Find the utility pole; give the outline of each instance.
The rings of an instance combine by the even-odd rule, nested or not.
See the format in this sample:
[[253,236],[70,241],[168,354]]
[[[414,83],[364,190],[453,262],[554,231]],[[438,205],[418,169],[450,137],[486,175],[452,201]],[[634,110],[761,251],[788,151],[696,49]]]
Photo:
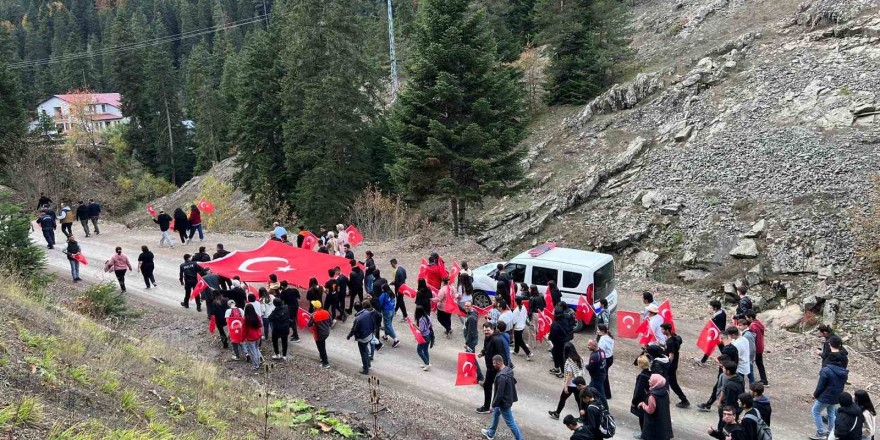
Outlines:
[[393,9],[392,0],[387,0],[387,8],[389,32],[389,49],[391,69],[391,102],[393,103],[396,99],[399,87],[397,68],[395,49],[394,27],[393,20]]
[[171,182],[176,185],[176,168],[174,162],[174,155],[173,134],[170,115],[168,107],[167,97],[165,97],[164,102],[166,113],[167,126],[169,137],[169,141],[171,164]]

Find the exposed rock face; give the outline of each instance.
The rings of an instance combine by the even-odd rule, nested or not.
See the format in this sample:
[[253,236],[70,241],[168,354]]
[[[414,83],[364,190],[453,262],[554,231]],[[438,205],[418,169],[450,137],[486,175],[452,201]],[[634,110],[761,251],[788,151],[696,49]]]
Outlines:
[[743,259],[756,258],[759,254],[756,242],[751,239],[742,239],[739,243],[735,248],[730,251],[730,255],[735,258]]
[[590,121],[595,115],[606,114],[635,107],[637,104],[663,87],[663,83],[660,78],[660,74],[655,72],[648,74],[640,73],[633,81],[626,84],[616,84],[607,91],[593,100],[575,117],[566,124],[570,125],[582,125]]

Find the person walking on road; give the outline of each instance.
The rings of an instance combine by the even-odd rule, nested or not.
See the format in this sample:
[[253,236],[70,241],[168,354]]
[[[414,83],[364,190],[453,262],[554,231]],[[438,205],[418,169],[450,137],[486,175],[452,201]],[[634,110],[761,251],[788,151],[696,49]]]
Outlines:
[[189,222],[188,218],[186,214],[182,209],[178,207],[173,213],[174,226],[173,230],[178,233],[180,240],[180,244],[187,244],[187,233],[189,229]]
[[228,305],[225,298],[218,292],[214,292],[212,314],[214,317],[216,326],[222,345],[223,349],[228,349],[229,345],[229,335],[226,320],[226,313],[228,309]]
[[862,440],[863,427],[866,422],[862,409],[854,403],[853,398],[848,392],[844,392],[839,395],[839,409],[834,431],[834,436],[836,440]]
[[355,301],[358,303],[362,303],[364,299],[364,271],[359,267],[354,259],[350,259],[350,263],[351,269],[348,278],[348,288],[349,300],[348,307],[346,311],[347,314],[351,314]]
[[[816,434],[809,438],[819,440],[827,438],[830,432],[834,431],[840,396],[848,378],[848,371],[843,365],[843,357],[838,351],[827,355],[825,366],[821,369],[818,383],[813,394],[814,401],[811,411],[817,430]],[[821,415],[822,411],[826,412],[828,423],[826,430]]]
[[244,313],[244,341],[243,346],[246,355],[249,359],[255,372],[259,372],[262,356],[258,345],[263,336],[262,320],[254,305],[250,303],[245,306]]
[[669,394],[665,378],[658,374],[652,374],[649,380],[649,388],[647,401],[639,404],[639,407],[645,412],[645,419],[640,438],[643,440],[669,440],[674,437],[671,420]]
[[567,342],[564,347],[564,354],[565,358],[563,388],[555,411],[549,411],[549,414],[552,419],[558,420],[568,398],[573,394],[575,395],[575,401],[580,411],[581,403],[577,396],[577,388],[573,380],[579,377],[583,378],[584,372],[584,363],[575,346],[572,342]]
[[188,242],[191,243],[197,230],[199,236],[200,242],[204,240],[204,235],[202,225],[201,216],[201,212],[196,205],[191,205],[190,211],[188,219],[189,227],[189,231]]
[[437,304],[436,316],[438,321],[444,329],[444,334],[448,339],[452,333],[451,314],[453,310],[447,310],[447,297],[454,294],[452,288],[450,287],[448,278],[442,278],[440,287],[435,301]]
[[604,388],[604,384],[607,378],[607,362],[604,351],[600,349],[597,342],[592,339],[588,341],[587,346],[590,351],[590,355],[586,364],[586,369],[590,376],[589,387],[595,389],[603,399],[607,399]]
[[164,247],[164,243],[167,242],[170,248],[174,249],[174,242],[171,236],[169,231],[172,218],[162,210],[160,209],[158,216],[154,220],[153,218],[154,223],[158,224],[161,232],[161,237],[159,243],[159,247]]
[[612,398],[612,394],[610,386],[610,369],[614,361],[614,352],[615,340],[611,334],[607,324],[597,324],[597,343],[600,350],[604,353],[606,365],[605,374],[604,389],[606,400]]
[[682,340],[680,336],[673,332],[671,323],[662,323],[661,328],[667,341],[666,348],[666,354],[669,361],[667,372],[668,383],[671,390],[677,395],[680,400],[676,405],[677,408],[690,408],[690,403],[677,381],[677,372],[679,365],[680,348],[682,344]]
[[72,281],[75,282],[81,281],[79,274],[80,261],[75,257],[82,252],[81,251],[80,246],[72,234],[67,237],[67,247],[64,252],[66,255],[71,268]]
[[38,205],[37,210],[42,210],[48,207],[53,203],[51,199],[42,192],[41,191],[38,201]]
[[707,429],[707,433],[712,437],[721,440],[745,440],[746,438],[742,427],[737,421],[737,411],[735,407],[730,405],[726,405],[721,408],[722,420],[719,424],[718,428],[710,427]]
[[379,305],[382,312],[385,335],[385,339],[391,338],[392,342],[392,348],[395,348],[399,346],[400,342],[393,327],[393,318],[395,311],[395,296],[390,287],[386,282],[381,288],[382,293],[379,297]]
[[80,221],[80,222],[85,234],[85,237],[90,237],[89,224],[89,210],[87,205],[83,201],[79,201],[76,211],[75,219]]
[[423,362],[422,371],[429,371],[431,367],[429,353],[429,346],[433,344],[433,334],[432,323],[429,314],[420,306],[416,306],[415,315],[417,322],[418,329],[425,342],[421,343],[417,345],[417,353]]
[[[513,312],[513,324],[514,346],[514,354],[519,354],[520,349],[522,349],[528,361],[531,361],[533,355],[531,350],[525,342],[524,333],[526,329],[528,320],[528,312],[522,301],[517,301],[517,307]],[[523,298],[524,301],[527,298]]]
[[60,213],[58,219],[61,225],[61,230],[65,237],[69,237],[72,233],[72,226],[74,219],[74,215],[71,211],[71,207],[62,201]]
[[492,419],[490,427],[480,430],[484,437],[489,440],[494,440],[500,417],[503,417],[505,422],[512,432],[515,440],[522,440],[523,437],[517,425],[512,412],[512,405],[517,401],[516,382],[513,371],[509,366],[505,366],[504,361],[501,355],[494,355],[492,359],[493,368],[499,371],[494,379],[495,383],[495,393],[492,403]]
[[[711,309],[712,314],[710,318],[717,328],[722,331],[727,328],[727,316],[726,312],[723,308],[721,302],[718,300],[711,300],[709,304]],[[699,364],[706,365],[710,356],[705,354],[699,361]],[[722,346],[720,343],[718,347],[719,352],[721,352]]]
[[110,267],[110,270],[114,271],[116,277],[119,283],[122,292],[126,293],[125,276],[127,271],[133,270],[128,257],[122,253],[122,247],[115,247],[115,253],[108,261],[106,265]]
[[314,310],[308,322],[308,326],[312,328],[314,338],[321,362],[322,368],[329,369],[330,367],[326,349],[326,339],[330,336],[331,318],[329,312],[323,309],[321,301],[315,300],[310,302]]
[[401,322],[406,322],[408,314],[404,300],[404,296],[400,291],[401,287],[406,283],[407,275],[405,268],[399,265],[397,259],[391,259],[390,264],[394,272],[392,276],[392,287],[393,285],[397,301],[395,311],[400,310],[402,313],[402,317]]
[[765,368],[763,361],[763,355],[765,348],[765,326],[757,317],[755,310],[748,310],[746,313],[746,318],[751,321],[749,327],[750,331],[754,333],[755,337],[755,349],[753,371],[756,368],[759,374],[760,382],[765,386],[769,385]]
[[91,222],[96,235],[100,235],[100,231],[98,225],[100,219],[100,215],[102,211],[100,204],[94,201],[94,199],[89,199],[88,210],[88,215]]
[[[268,320],[271,325],[271,335],[274,353],[272,359],[277,360],[287,361],[288,343],[288,336],[290,331],[291,319],[289,312],[289,308],[285,306],[281,298],[273,298],[273,305],[274,307],[268,316]],[[281,344],[281,352],[279,352],[279,339]]]
[[480,414],[488,414],[490,411],[490,406],[492,398],[492,389],[494,385],[496,376],[500,369],[495,367],[493,360],[496,356],[501,356],[503,366],[504,354],[504,346],[500,336],[495,333],[495,326],[489,322],[485,322],[482,328],[484,339],[484,343],[482,351],[476,356],[480,358],[485,358],[486,368],[483,385],[484,391],[484,401],[482,406],[476,409],[476,412]]
[[138,270],[142,275],[147,289],[150,289],[152,283],[152,287],[157,287],[156,281],[154,275],[154,254],[150,251],[146,245],[142,245],[142,253],[138,256]]
[[637,416],[639,429],[634,434],[634,438],[641,439],[641,430],[644,425],[645,413],[640,404],[648,400],[649,381],[652,374],[650,371],[650,360],[647,355],[642,355],[637,358],[636,363],[640,370],[639,374],[637,375],[631,401],[630,413]]
[[279,282],[280,292],[279,296],[288,309],[290,322],[289,327],[291,334],[290,338],[291,342],[298,343],[300,342],[296,320],[299,314],[300,303],[299,303],[301,296],[300,292],[297,288],[290,286],[287,280],[283,280]]
[[36,221],[40,226],[42,233],[47,244],[47,249],[54,249],[55,241],[55,230],[57,229],[55,213],[47,208],[42,212]]
[[[463,333],[465,343],[464,348],[467,353],[474,353],[479,340],[479,330],[478,326],[479,316],[478,312],[474,309],[471,301],[464,302],[463,308],[466,314]],[[477,362],[475,366],[477,374],[478,383],[482,385],[484,379],[482,370]]]
[[368,302],[362,302],[355,305],[354,310],[356,311],[351,329],[347,337],[349,341],[353,336],[357,342],[362,364],[362,368],[359,372],[367,376],[371,367],[371,343],[375,329],[375,322],[370,312],[371,306]]
[[[192,292],[198,281],[198,276],[202,271],[201,267],[194,261],[192,261],[190,253],[183,256],[184,261],[179,267],[179,279],[180,283],[185,289],[185,295],[183,301],[180,303],[182,307],[189,308],[189,304],[191,300]],[[195,299],[196,303],[197,311],[201,312],[201,298],[197,295]]]

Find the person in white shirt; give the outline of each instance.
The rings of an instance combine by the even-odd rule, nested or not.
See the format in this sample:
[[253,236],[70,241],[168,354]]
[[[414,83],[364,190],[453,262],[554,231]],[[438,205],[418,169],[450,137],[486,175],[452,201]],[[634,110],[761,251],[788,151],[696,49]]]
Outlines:
[[751,358],[749,341],[741,336],[738,328],[731,326],[726,329],[725,332],[731,340],[738,352],[737,373],[742,376],[746,387],[750,383],[748,378],[750,370],[750,360]]
[[524,341],[523,333],[527,325],[528,312],[521,302],[513,312],[514,349],[514,354],[519,354],[520,349],[522,349],[527,357],[528,362],[532,360],[532,353],[531,351]]
[[610,375],[609,371],[613,363],[613,360],[615,341],[609,330],[608,325],[604,324],[598,324],[597,329],[598,347],[604,352],[606,359],[606,368],[605,389],[604,389],[606,398],[610,399],[612,395],[609,381]]
[[875,440],[876,422],[876,413],[875,408],[867,391],[863,390],[856,390],[854,393],[854,401],[863,411],[863,416],[865,420],[863,424],[863,429],[862,438],[865,440]]
[[275,307],[273,302],[275,298],[264,286],[259,289],[259,303],[261,311],[260,313],[263,323],[264,335],[264,339],[268,340],[271,334],[271,324],[268,319],[269,315],[274,311]]
[[647,318],[649,321],[649,326],[655,337],[659,345],[665,345],[667,339],[662,330],[661,325],[664,321],[663,317],[658,314],[659,313],[658,306],[654,304],[649,304],[646,308],[647,314]]
[[349,235],[347,231],[345,231],[343,224],[337,224],[336,227],[337,231],[336,235],[339,243],[339,247],[341,251],[340,255],[344,255],[344,246],[349,243]]
[[501,313],[498,318],[498,322],[504,322],[507,329],[514,329],[514,324],[513,326],[514,318],[513,313],[507,304],[503,301],[499,301],[499,306]]

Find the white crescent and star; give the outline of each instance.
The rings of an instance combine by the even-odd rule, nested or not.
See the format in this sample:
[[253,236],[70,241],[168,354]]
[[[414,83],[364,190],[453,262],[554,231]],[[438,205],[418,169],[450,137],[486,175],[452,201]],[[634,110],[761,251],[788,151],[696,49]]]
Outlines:
[[251,265],[259,263],[275,261],[278,262],[283,262],[286,266],[280,267],[282,266],[277,267],[275,270],[283,272],[289,272],[295,270],[290,265],[288,260],[281,257],[276,257],[269,256],[265,257],[258,257],[249,259],[245,261],[239,266],[238,270],[242,272],[254,273],[260,271],[250,270],[249,268]]
[[242,324],[241,320],[232,320],[232,321],[229,325],[230,330],[237,329],[241,327],[242,327],[243,324]]
[[627,315],[622,318],[623,323],[626,324],[627,328],[632,328],[635,322],[635,319],[631,316]]
[[709,328],[709,334],[707,338],[708,342],[709,341],[717,340],[719,336],[719,332],[716,328],[712,327],[713,328]]
[[472,370],[473,370],[473,363],[469,361],[467,361],[462,364],[462,373],[466,376],[470,375]]

